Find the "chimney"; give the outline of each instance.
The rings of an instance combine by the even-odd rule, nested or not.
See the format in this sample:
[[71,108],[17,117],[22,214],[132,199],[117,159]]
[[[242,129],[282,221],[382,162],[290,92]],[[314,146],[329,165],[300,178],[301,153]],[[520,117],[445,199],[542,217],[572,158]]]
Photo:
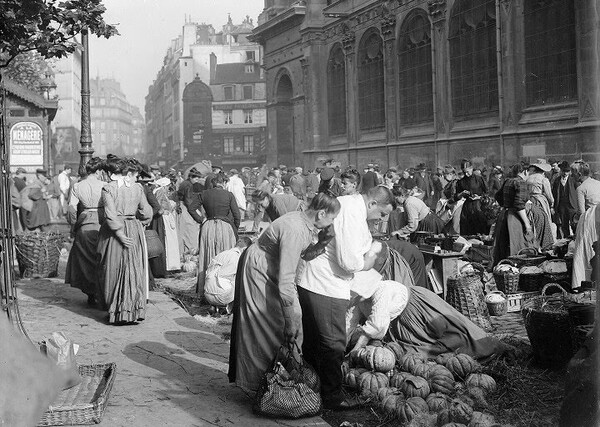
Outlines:
[[212,84],[215,79],[216,73],[217,57],[215,53],[211,51],[210,58],[210,84]]

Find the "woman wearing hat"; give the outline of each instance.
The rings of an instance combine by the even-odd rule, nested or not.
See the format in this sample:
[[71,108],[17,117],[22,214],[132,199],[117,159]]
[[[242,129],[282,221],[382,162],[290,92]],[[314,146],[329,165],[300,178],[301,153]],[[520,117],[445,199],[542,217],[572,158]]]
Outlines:
[[[530,195],[530,199],[534,205],[538,206],[544,213],[547,221],[544,222],[550,227],[552,239],[544,239],[544,243],[549,244],[554,242],[556,235],[556,230],[555,225],[551,222],[552,216],[551,209],[550,207],[554,205],[554,200],[549,180],[545,175],[546,172],[550,172],[551,168],[549,164],[541,161],[537,163],[531,164],[529,168],[529,174],[526,181]],[[546,225],[542,225],[542,227],[546,227]],[[545,244],[541,247],[547,246]]]

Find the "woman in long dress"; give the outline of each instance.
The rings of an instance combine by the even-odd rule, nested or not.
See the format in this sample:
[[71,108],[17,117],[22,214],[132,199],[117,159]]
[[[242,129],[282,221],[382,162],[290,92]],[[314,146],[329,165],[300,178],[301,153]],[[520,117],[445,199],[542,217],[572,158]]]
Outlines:
[[164,267],[167,272],[179,270],[181,266],[181,262],[178,241],[177,222],[175,214],[176,203],[173,199],[172,183],[170,179],[165,177],[155,181],[156,188],[154,190],[154,194],[162,209],[162,214],[160,220],[157,225],[157,229],[159,236],[164,243],[165,249],[165,254],[162,258],[165,265]]
[[102,290],[105,304],[108,308],[109,323],[129,323],[144,320],[148,293],[148,273],[147,250],[143,223],[148,223],[152,216],[152,210],[146,199],[143,188],[136,180],[139,170],[139,164],[130,160],[112,159],[106,162],[111,181],[102,189],[101,206],[101,217],[102,223],[99,234],[98,251],[100,255],[99,280]]
[[[240,212],[234,195],[225,189],[225,182],[223,174],[218,173],[211,181],[210,188],[202,192],[199,198],[192,202],[190,212],[195,220],[201,224],[199,236],[198,255],[198,270],[196,292],[202,299],[204,294],[205,273],[210,261],[221,252],[233,248],[237,241],[237,233],[240,223]],[[202,218],[197,212],[202,208],[206,214],[206,220],[202,223]]]
[[465,235],[488,234],[490,229],[487,219],[481,208],[481,198],[488,193],[487,186],[483,178],[479,175],[473,174],[473,166],[471,161],[464,159],[461,163],[461,168],[465,176],[457,181],[456,190],[455,201],[465,200],[460,213],[460,234]]
[[552,220],[551,206],[554,206],[554,196],[553,198],[550,182],[543,172],[548,172],[551,170],[551,166],[546,163],[536,163],[529,166],[529,174],[526,180],[531,202],[542,210],[546,218],[552,232],[552,241],[554,241],[556,236],[556,228]]
[[355,343],[353,349],[365,346],[371,338],[397,342],[406,351],[415,351],[431,357],[448,352],[465,353],[476,358],[482,358],[503,353],[508,347],[496,339],[488,336],[486,332],[460,313],[430,290],[417,286],[413,287],[407,286],[395,281],[383,280],[376,284],[359,282],[354,280],[351,287],[352,293],[347,319],[347,334],[350,342]]
[[102,170],[104,163],[101,158],[96,157],[89,160],[85,166],[87,177],[81,181],[73,185],[69,198],[68,217],[69,222],[72,226],[73,244],[69,254],[65,276],[65,283],[82,290],[88,296],[88,304],[93,305],[99,296],[98,279],[98,263],[99,259],[97,249],[100,226],[98,212],[102,191],[105,184],[102,178]]
[[336,198],[324,193],[319,193],[313,199],[308,209],[302,212],[292,212],[282,216],[273,222],[267,230],[245,252],[239,262],[236,280],[236,294],[234,302],[234,322],[232,328],[229,375],[230,381],[247,390],[253,391],[257,389],[262,375],[268,368],[279,346],[288,342],[295,342],[301,347],[302,342],[301,325],[301,312],[295,284],[295,279],[301,255],[317,237],[317,230],[326,228],[333,222],[341,207],[339,202]]

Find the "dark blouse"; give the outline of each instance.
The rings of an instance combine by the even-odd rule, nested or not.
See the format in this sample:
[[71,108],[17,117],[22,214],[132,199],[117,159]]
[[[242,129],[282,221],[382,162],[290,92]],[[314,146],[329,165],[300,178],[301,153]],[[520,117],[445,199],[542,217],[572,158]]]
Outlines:
[[201,224],[202,218],[197,212],[201,205],[204,209],[208,219],[220,218],[225,219],[237,230],[240,224],[240,212],[238,206],[232,193],[219,187],[215,187],[205,191],[197,198],[193,200],[189,209],[190,213],[195,220]]
[[484,180],[481,176],[473,175],[468,177],[466,176],[457,181],[455,199],[458,200],[459,198],[459,194],[466,190],[468,191],[473,195],[477,195],[482,196],[487,195],[487,186]]
[[505,208],[519,210],[525,209],[525,205],[528,199],[529,194],[526,182],[520,177],[515,178],[510,178],[505,181],[503,186],[496,194],[496,199],[500,205]]

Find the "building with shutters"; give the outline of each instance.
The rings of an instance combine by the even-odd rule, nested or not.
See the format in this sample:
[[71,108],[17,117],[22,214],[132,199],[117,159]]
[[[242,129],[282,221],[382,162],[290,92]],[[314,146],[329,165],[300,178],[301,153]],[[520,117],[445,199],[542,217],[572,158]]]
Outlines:
[[[199,88],[196,78],[206,85],[210,84],[211,73],[210,68],[212,54],[220,64],[252,61],[260,63],[260,45],[247,40],[254,28],[253,20],[248,15],[242,23],[234,24],[230,17],[219,32],[210,24],[186,21],[179,36],[173,40],[165,55],[162,67],[159,71],[155,80],[149,88],[145,106],[146,130],[148,144],[149,162],[158,164],[163,167],[190,165],[200,161],[198,139],[200,134],[196,134],[196,142],[191,138],[196,129],[190,134],[188,127],[190,123],[184,123],[185,108],[184,93],[189,84],[194,83],[194,87]],[[208,134],[203,138],[205,146],[213,142],[208,142]],[[207,123],[208,119],[203,117],[203,124]],[[198,100],[197,109],[203,101]]]
[[386,1],[332,0],[265,0],[265,7],[253,32],[253,39],[263,46],[267,105],[267,160],[269,164],[302,164],[311,168],[327,158],[361,167],[372,162],[387,166],[410,167],[422,162],[432,167],[449,163],[457,165],[461,158],[470,158],[481,164],[512,164],[522,159],[553,158],[571,160],[582,159],[600,168],[599,32],[600,8],[595,0],[568,1],[550,0],[393,0]]

